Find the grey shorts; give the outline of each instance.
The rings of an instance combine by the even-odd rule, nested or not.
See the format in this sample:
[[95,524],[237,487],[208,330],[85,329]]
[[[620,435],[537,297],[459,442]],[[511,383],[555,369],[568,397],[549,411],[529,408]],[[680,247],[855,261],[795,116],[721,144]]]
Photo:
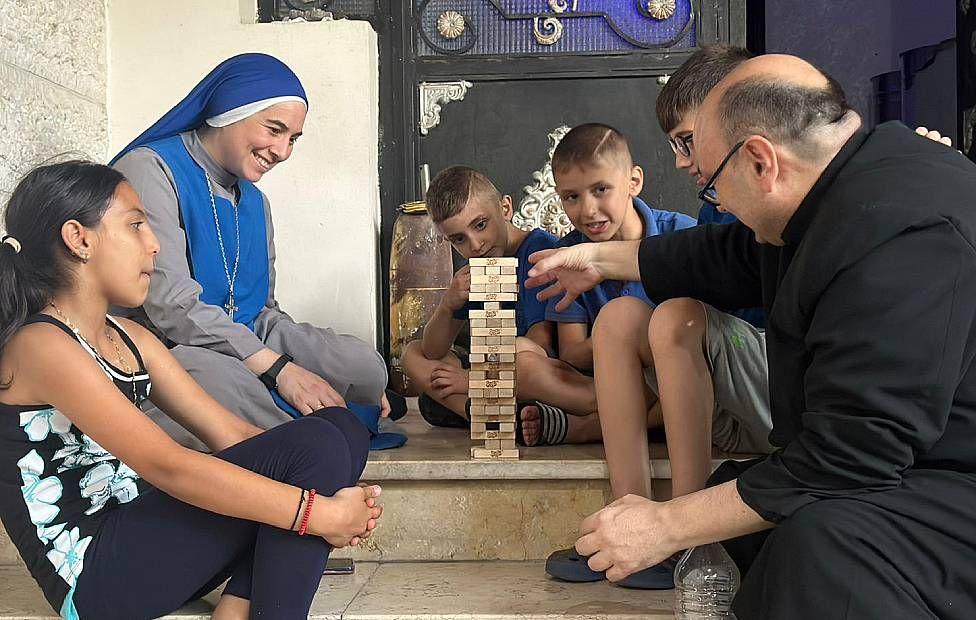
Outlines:
[[[713,444],[723,451],[745,453],[770,453],[774,449],[767,440],[772,426],[770,414],[765,332],[743,320],[702,303],[706,318],[705,342],[707,354],[707,362],[713,382],[715,406],[712,433]],[[644,368],[644,376],[650,388],[658,393],[657,381],[653,368]]]

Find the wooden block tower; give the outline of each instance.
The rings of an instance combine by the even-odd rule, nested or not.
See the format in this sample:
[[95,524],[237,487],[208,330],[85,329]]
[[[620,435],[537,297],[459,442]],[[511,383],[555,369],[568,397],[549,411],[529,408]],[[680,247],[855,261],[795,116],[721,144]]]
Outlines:
[[514,309],[500,309],[501,302],[513,302],[517,301],[518,285],[516,271],[518,258],[474,258],[469,260],[471,279],[469,301],[483,302],[483,310],[471,310],[469,314],[471,336],[469,386],[471,426],[471,438],[484,444],[471,447],[472,459],[519,459],[519,452],[515,444],[515,422],[516,410],[515,387],[516,321]]

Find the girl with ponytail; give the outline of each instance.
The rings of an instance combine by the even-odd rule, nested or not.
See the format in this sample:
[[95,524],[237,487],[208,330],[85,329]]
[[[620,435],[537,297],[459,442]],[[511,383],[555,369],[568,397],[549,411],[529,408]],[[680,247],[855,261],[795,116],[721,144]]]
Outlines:
[[[368,435],[362,424],[345,409],[332,407],[264,432],[230,413],[202,390],[155,337],[136,323],[106,315],[110,306],[134,308],[144,303],[159,246],[137,194],[119,171],[83,160],[35,168],[15,189],[5,210],[4,234],[0,240],[0,520],[48,601],[65,618],[132,619],[164,616],[229,579],[213,618],[306,618],[330,549],[356,543],[370,534],[383,510],[374,503],[380,487],[356,487],[367,457]],[[179,446],[141,411],[152,388],[153,402],[203,441],[213,452],[212,456]]]

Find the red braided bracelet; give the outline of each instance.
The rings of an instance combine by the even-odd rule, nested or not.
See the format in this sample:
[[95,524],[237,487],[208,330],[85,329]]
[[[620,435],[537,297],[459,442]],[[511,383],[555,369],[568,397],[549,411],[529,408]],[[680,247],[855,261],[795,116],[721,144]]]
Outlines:
[[301,537],[306,534],[312,506],[316,495],[316,489],[309,489],[309,495],[298,533]]

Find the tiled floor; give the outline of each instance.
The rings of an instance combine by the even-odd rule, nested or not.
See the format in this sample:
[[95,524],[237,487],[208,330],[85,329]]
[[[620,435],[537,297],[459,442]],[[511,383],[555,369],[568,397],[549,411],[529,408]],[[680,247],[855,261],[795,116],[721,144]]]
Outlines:
[[[552,619],[633,619],[662,620],[671,618],[672,592],[668,591],[653,592],[623,589],[606,583],[568,584],[555,581],[545,575],[542,562],[494,562],[357,563],[355,575],[325,577],[312,605],[310,619],[382,620],[422,618],[426,620],[454,619],[467,620],[511,618],[535,620]],[[0,620],[52,620],[57,617],[44,600],[36,586],[23,569],[9,567],[0,569]],[[216,592],[167,618],[183,620],[202,620],[208,618],[216,599]]]

